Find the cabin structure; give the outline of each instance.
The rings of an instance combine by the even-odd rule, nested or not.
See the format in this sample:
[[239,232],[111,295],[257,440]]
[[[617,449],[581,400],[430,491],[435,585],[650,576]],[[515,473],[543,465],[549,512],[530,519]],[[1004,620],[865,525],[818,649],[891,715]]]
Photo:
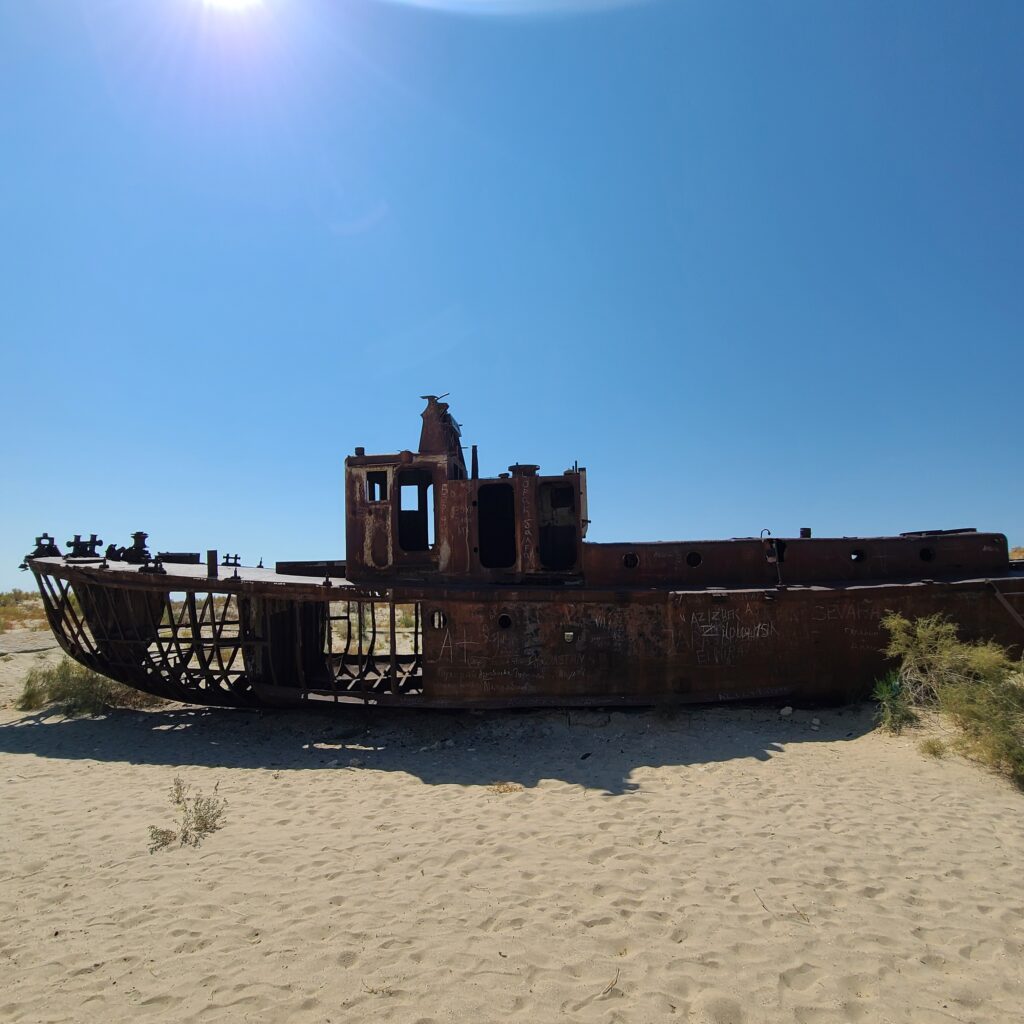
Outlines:
[[583,540],[586,535],[586,470],[575,466],[556,476],[540,476],[538,465],[516,464],[495,478],[479,479],[476,446],[472,448],[471,467],[467,473],[460,431],[445,402],[428,395],[418,450],[385,455],[367,455],[361,447],[345,460],[346,494],[346,575],[352,582],[372,582],[394,577],[487,582],[569,582],[582,580]]

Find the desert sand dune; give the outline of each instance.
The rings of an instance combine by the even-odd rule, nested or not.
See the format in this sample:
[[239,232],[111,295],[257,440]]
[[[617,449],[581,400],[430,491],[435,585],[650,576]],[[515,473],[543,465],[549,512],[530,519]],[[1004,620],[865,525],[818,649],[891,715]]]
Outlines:
[[[276,715],[169,707],[79,720],[16,712],[12,703],[31,653],[3,661],[0,721],[0,1018],[15,1021],[470,1021],[1016,1022],[1024,1002],[1024,798],[1006,783],[960,760],[926,760],[911,736],[895,739],[874,732],[870,708],[801,710],[782,718],[774,708],[721,708],[674,712]],[[174,824],[168,792],[174,777],[228,799],[227,823],[200,846],[148,853],[147,826]]]

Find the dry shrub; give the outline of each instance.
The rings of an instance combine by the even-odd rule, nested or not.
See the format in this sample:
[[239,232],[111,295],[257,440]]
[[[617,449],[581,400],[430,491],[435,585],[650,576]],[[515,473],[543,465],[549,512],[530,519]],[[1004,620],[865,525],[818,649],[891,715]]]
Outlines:
[[507,794],[523,792],[524,788],[521,784],[515,782],[505,781],[495,783],[488,787],[488,791],[496,794]]
[[0,633],[16,627],[26,627],[36,622],[45,623],[45,613],[38,593],[14,589],[6,592],[0,592]]
[[19,710],[32,711],[54,704],[59,704],[66,715],[100,715],[114,708],[139,709],[153,707],[164,703],[163,699],[116,682],[66,658],[55,665],[33,668],[28,673],[16,705]]
[[936,704],[943,688],[952,685],[999,682],[1020,668],[1005,649],[990,641],[971,644],[959,642],[956,625],[941,615],[927,616],[911,621],[895,613],[890,613],[881,621],[891,638],[885,653],[890,657],[901,659],[897,674],[912,705]]
[[1024,690],[1019,675],[1015,678],[1011,675],[1000,681],[948,685],[939,692],[939,706],[959,727],[963,734],[957,744],[964,753],[996,769],[1024,788]]
[[172,845],[198,847],[204,838],[223,827],[227,801],[217,795],[219,783],[215,785],[213,795],[205,796],[199,791],[191,796],[191,788],[179,777],[175,777],[170,792],[170,799],[173,807],[177,808],[179,816],[176,829],[171,829],[149,826],[150,854]]
[[16,708],[25,711],[34,711],[46,706],[49,702],[47,685],[42,676],[42,671],[38,669],[31,669],[26,677],[21,695],[15,701]]
[[904,707],[935,706],[959,727],[959,735],[953,744],[959,751],[1007,775],[1019,785],[1024,786],[1024,665],[1011,657],[1008,651],[991,641],[966,643],[959,640],[956,626],[939,614],[911,621],[892,612],[882,621],[891,638],[886,654],[901,661],[895,677]]
[[946,743],[943,740],[936,737],[929,737],[920,741],[918,748],[924,755],[936,758],[942,758],[947,751]]

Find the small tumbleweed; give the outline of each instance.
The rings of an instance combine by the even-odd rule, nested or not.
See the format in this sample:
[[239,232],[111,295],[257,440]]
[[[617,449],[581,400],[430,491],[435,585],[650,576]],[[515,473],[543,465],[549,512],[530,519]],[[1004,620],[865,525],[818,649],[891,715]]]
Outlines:
[[200,792],[190,796],[190,788],[181,778],[175,777],[170,792],[171,805],[178,809],[180,817],[175,830],[149,825],[150,854],[173,845],[198,847],[204,838],[223,826],[227,800],[216,795],[220,784],[215,785],[213,795],[205,796]]

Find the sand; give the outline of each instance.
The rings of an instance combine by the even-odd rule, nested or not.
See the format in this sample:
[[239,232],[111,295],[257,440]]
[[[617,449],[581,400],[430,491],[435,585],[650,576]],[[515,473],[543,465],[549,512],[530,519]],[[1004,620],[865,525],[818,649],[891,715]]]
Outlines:
[[[55,652],[7,655],[0,663],[0,1017],[13,1021],[442,1021],[1017,1022],[1024,1011],[1024,795],[960,759],[930,760],[917,751],[917,735],[891,738],[873,731],[870,709],[721,708],[676,712],[317,715],[194,710],[180,706],[77,720],[16,712],[12,704],[27,666]],[[148,852],[148,825],[174,826],[169,789],[175,777],[228,800],[226,825],[199,846]]]

